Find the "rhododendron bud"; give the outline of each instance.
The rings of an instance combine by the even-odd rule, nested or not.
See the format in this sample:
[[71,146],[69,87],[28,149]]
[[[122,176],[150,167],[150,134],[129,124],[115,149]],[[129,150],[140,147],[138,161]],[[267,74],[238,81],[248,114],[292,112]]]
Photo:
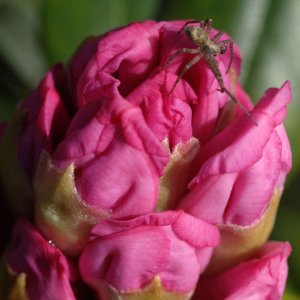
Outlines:
[[[214,223],[234,224],[242,226],[248,226],[258,221],[262,216],[271,198],[275,188],[282,190],[284,179],[291,166],[291,158],[289,145],[282,124],[286,114],[286,107],[291,100],[291,92],[289,82],[287,82],[279,89],[269,89],[256,107],[252,110],[252,114],[260,126],[254,126],[245,114],[232,122],[228,127],[212,138],[200,148],[197,163],[198,167],[197,174],[189,184],[189,192],[182,200],[179,206],[194,215]],[[210,206],[217,203],[218,208],[213,211]]]
[[[88,39],[79,49],[65,70],[61,65],[54,66],[44,78],[38,87],[19,107],[24,120],[13,124],[18,163],[23,169],[18,171],[15,161],[7,167],[13,171],[10,177],[6,175],[7,163],[3,164],[1,174],[6,187],[6,193],[17,202],[13,205],[30,214],[34,205],[37,225],[48,238],[54,240],[59,247],[73,255],[77,255],[87,240],[90,228],[103,218],[114,218],[133,217],[160,209],[176,208],[177,203],[184,194],[190,178],[189,171],[198,149],[194,146],[185,166],[178,193],[168,192],[174,188],[167,176],[159,183],[173,150],[177,148],[180,158],[182,148],[189,144],[197,145],[197,141],[205,141],[213,134],[221,110],[229,99],[217,90],[218,84],[208,66],[202,61],[188,73],[186,79],[179,82],[172,94],[169,93],[177,77],[177,71],[187,60],[181,56],[166,68],[162,67],[177,48],[192,44],[185,35],[179,37],[177,33],[183,26],[184,21],[164,22],[145,21],[141,23],[133,23],[128,26],[99,37]],[[239,75],[240,57],[238,48],[234,45],[235,57],[231,69]],[[217,57],[222,73],[228,64],[229,52]],[[14,139],[10,137],[10,142],[3,141],[5,153],[15,153]],[[225,85],[230,86],[230,78],[224,74]],[[15,178],[23,177],[24,172],[30,183]],[[29,202],[21,198],[22,193],[28,195]]]
[[[50,69],[34,92],[19,105],[15,118],[7,126],[0,142],[0,177],[3,191],[14,216],[24,216],[33,221],[44,244],[48,240],[53,241],[59,257],[66,262],[66,256],[80,262],[80,282],[84,282],[103,299],[189,299],[199,278],[213,278],[239,267],[239,263],[257,255],[270,235],[286,177],[291,167],[291,151],[283,124],[292,95],[289,80],[280,87],[268,89],[255,107],[238,81],[241,65],[241,56],[237,45],[220,49],[220,53],[210,53],[215,61],[209,61],[209,55],[204,56],[189,69],[189,63],[194,55],[202,55],[204,50],[186,35],[185,21],[154,22],[145,21],[120,28],[103,35],[85,40],[65,67],[59,64]],[[207,42],[208,51],[212,51],[211,45],[230,39],[226,34],[218,35],[217,43],[213,38],[218,32],[212,28]],[[189,23],[201,30],[208,30],[209,25]],[[67,275],[59,284],[63,285],[69,280]],[[70,272],[64,262],[63,274]],[[240,105],[233,104],[235,97]],[[181,49],[193,49],[191,53]]]
[[2,294],[3,299],[38,300],[42,299],[49,300],[58,299],[75,300],[70,281],[74,276],[67,260],[59,249],[44,239],[29,222],[21,220],[15,226],[13,231],[11,244],[8,248],[4,257],[4,261],[7,268],[7,276],[11,285],[0,288],[0,292],[3,293],[5,288],[7,291],[7,295]]
[[225,129],[206,143],[199,151],[198,161],[199,169],[198,173],[189,184],[190,191],[180,202],[179,207],[192,214],[212,223],[220,225],[222,236],[222,243],[216,251],[212,262],[211,271],[225,268],[249,256],[266,242],[273,227],[279,201],[285,178],[291,167],[291,156],[290,147],[282,123],[286,114],[286,107],[291,100],[290,83],[286,82],[280,89],[269,89],[251,113],[260,125],[255,127],[246,115],[242,116],[235,120]]
[[254,257],[247,261],[243,262],[228,270],[217,275],[200,278],[193,300],[206,299],[214,300],[225,299],[231,300],[240,299],[263,299],[278,300],[282,299],[284,289],[288,270],[287,259],[291,251],[290,243],[268,242]]
[[[146,296],[158,281],[161,285],[156,291],[158,299],[168,299],[176,294],[184,299],[188,299],[195,287],[199,275],[206,267],[211,256],[212,250],[219,242],[219,233],[216,227],[191,216],[181,211],[168,211],[160,213],[151,214],[124,221],[118,221],[110,220],[101,222],[92,229],[90,241],[83,251],[80,258],[80,269],[83,280],[96,290],[100,298],[107,299],[118,299],[123,296],[127,299],[136,299],[138,295],[143,299],[153,299],[153,295]],[[106,298],[109,290],[112,297]]]

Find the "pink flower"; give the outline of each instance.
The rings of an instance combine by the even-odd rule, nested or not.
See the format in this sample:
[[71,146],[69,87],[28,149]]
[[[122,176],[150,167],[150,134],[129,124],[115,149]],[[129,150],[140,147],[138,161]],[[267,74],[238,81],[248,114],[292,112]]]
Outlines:
[[[210,222],[218,224],[233,224],[241,226],[248,226],[256,223],[261,219],[267,208],[275,188],[282,190],[285,178],[291,167],[291,155],[289,143],[282,123],[286,114],[286,106],[291,100],[291,92],[289,82],[287,82],[279,89],[269,89],[251,112],[259,126],[254,126],[246,115],[240,116],[222,131],[210,139],[199,151],[196,171],[196,175],[189,184],[189,191],[180,202],[179,207],[192,214]],[[249,101],[238,86],[238,98]]]
[[73,276],[68,262],[60,250],[43,238],[29,222],[21,220],[15,226],[12,236],[12,240],[10,245],[6,252],[6,263],[11,273],[16,277],[16,281],[15,285],[19,285],[20,290],[23,286],[21,283],[24,278],[24,286],[27,297],[32,300],[38,300],[43,299],[48,300],[59,299],[74,300],[76,299],[73,293],[70,282]]
[[212,250],[219,242],[219,233],[216,227],[191,216],[181,211],[165,211],[167,212],[149,214],[126,221],[115,221],[111,220],[103,221],[94,227],[91,233],[91,240],[82,252],[80,259],[80,269],[83,280],[96,290],[100,299],[106,284],[123,293],[140,290],[153,281],[155,277],[160,279],[164,288],[170,292],[189,293],[194,290],[199,275],[206,267],[210,259]]
[[[27,212],[19,214],[32,217],[34,211],[35,225],[45,238],[53,241],[63,253],[80,259],[80,270],[82,279],[106,299],[105,293],[129,293],[154,288],[159,283],[167,293],[185,293],[185,297],[191,294],[199,275],[205,270],[205,276],[216,276],[253,257],[269,238],[285,179],[291,167],[291,152],[283,124],[292,95],[289,80],[279,88],[269,88],[255,107],[239,83],[241,57],[238,47],[234,44],[234,59],[228,74],[226,72],[230,59],[230,51],[215,56],[226,87],[251,113],[258,126],[222,92],[212,71],[204,60],[199,61],[184,75],[170,94],[179,73],[192,57],[188,52],[177,57],[170,63],[165,65],[173,53],[183,48],[196,48],[181,29],[185,21],[158,22],[145,21],[114,30],[102,36],[86,39],[65,68],[61,65],[54,66],[46,75],[38,87],[18,108],[24,118],[7,127],[2,144],[0,174],[5,192],[16,208],[27,208]],[[17,152],[17,160],[10,154]],[[225,33],[220,40],[229,38]],[[11,159],[3,159],[9,153]],[[211,37],[217,33],[212,29]]]
[[204,278],[203,276],[199,281],[198,286],[193,298],[194,300],[205,299],[215,300],[224,299],[228,300],[241,299],[263,299],[278,300],[282,298],[288,271],[287,259],[291,251],[291,247],[289,243],[269,242],[250,260],[243,262],[232,268],[222,273]]
[[[220,110],[228,100],[226,96],[217,91],[218,84],[205,63],[201,63],[188,74],[187,80],[180,82],[172,95],[167,96],[177,76],[176,72],[186,59],[180,58],[168,68],[167,72],[162,67],[174,50],[189,43],[186,37],[178,38],[177,31],[183,26],[184,22],[158,22],[147,21],[142,23],[134,23],[124,28],[109,33],[103,37],[90,39],[83,44],[71,61],[66,71],[61,66],[57,66],[48,73],[35,92],[23,103],[22,108],[27,113],[18,143],[18,158],[31,180],[35,180],[42,150],[50,154],[49,163],[61,169],[74,164],[75,185],[81,200],[90,205],[94,205],[108,213],[114,218],[135,216],[155,210],[159,187],[158,182],[169,159],[169,154],[162,145],[162,141],[167,140],[171,150],[178,144],[187,142],[194,136],[201,140],[213,132]],[[240,57],[236,45],[234,67],[239,72]],[[219,57],[222,71],[229,58],[228,53]],[[211,111],[210,116],[204,116],[202,109]],[[228,76],[224,76],[226,84],[229,84]],[[208,128],[206,117],[210,119]],[[110,184],[117,181],[117,185]],[[140,201],[141,196],[145,201]]]
[[[225,95],[221,94],[215,89],[217,86],[210,70],[202,64],[190,73],[205,81],[202,89],[198,91],[195,79],[180,82],[172,95],[167,96],[177,77],[173,64],[167,72],[161,67],[176,48],[188,42],[185,38],[181,43],[176,33],[182,26],[184,22],[158,22],[147,21],[142,23],[135,23],[97,38],[88,39],[76,53],[65,71],[59,64],[50,70],[37,89],[20,107],[25,116],[17,142],[17,156],[23,170],[15,172],[20,174],[24,169],[34,187],[33,196],[27,196],[31,200],[35,198],[37,208],[36,219],[38,226],[47,237],[69,253],[78,254],[88,238],[88,230],[100,220],[107,217],[112,218],[134,217],[155,211],[160,188],[159,181],[170,158],[170,150],[180,143],[189,143],[193,135],[193,131],[200,132],[200,124],[194,125],[193,117],[201,118],[200,102],[194,105],[200,96],[204,99],[216,96],[216,102],[212,102],[215,108],[223,107],[227,100]],[[239,54],[236,47],[235,68],[239,65]],[[228,54],[220,58],[220,64],[227,63]],[[16,181],[7,177],[3,169],[3,181]],[[213,118],[217,122],[218,109],[214,109]],[[55,198],[53,190],[58,190],[60,194]],[[18,199],[19,205],[23,205],[24,199]],[[182,59],[178,59],[177,66],[182,65]],[[168,149],[163,145],[163,141],[167,141]],[[8,193],[15,189],[8,187]],[[64,210],[59,202],[63,201]],[[66,183],[66,178],[71,179]]]

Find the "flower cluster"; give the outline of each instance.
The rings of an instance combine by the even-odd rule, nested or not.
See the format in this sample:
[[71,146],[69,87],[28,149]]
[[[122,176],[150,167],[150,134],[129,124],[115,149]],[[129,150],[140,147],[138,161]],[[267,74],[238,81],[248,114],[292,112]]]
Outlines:
[[241,57],[238,47],[234,44],[234,59],[228,74],[226,70],[231,55],[227,52],[216,57],[227,89],[250,111],[258,126],[232,102],[227,94],[220,92],[218,82],[205,61],[200,61],[189,70],[170,93],[180,70],[191,58],[190,54],[179,56],[164,68],[167,60],[179,49],[194,46],[180,29],[185,21],[158,22],[146,21],[141,23],[134,23],[101,36],[86,39],[66,66],[56,65],[47,73],[35,91],[20,104],[12,121],[6,125],[1,135],[0,175],[4,206],[2,213],[17,221],[12,231],[11,239],[3,254],[2,277],[6,279],[0,283],[0,295],[2,299],[132,299],[280,299],[283,293],[287,272],[287,259],[292,247],[286,242],[267,242],[276,216],[276,211],[286,176],[291,167],[291,153],[283,122],[292,96],[288,80],[279,88],[269,88],[255,107],[239,83]]

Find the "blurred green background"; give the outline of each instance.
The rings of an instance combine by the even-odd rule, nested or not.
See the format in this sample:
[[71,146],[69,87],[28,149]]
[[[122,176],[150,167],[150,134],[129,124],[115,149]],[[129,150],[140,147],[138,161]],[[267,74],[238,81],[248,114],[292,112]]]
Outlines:
[[276,226],[273,235],[274,239],[292,241],[293,253],[290,259],[290,272],[287,292],[284,299],[300,299],[300,237],[299,233],[300,223],[300,203],[298,195],[300,194],[300,81],[300,0],[294,0],[168,0],[13,0],[0,0],[0,120],[8,120],[18,102],[27,95],[29,91],[35,87],[47,69],[56,61],[66,62],[79,44],[86,36],[101,34],[117,26],[121,26],[133,21],[148,19],[162,20],[195,18],[200,19],[212,18],[216,28],[221,28],[230,34],[240,47],[244,58],[241,80],[254,101],[257,101],[267,88],[273,86],[279,87],[287,78],[292,82],[294,101],[290,106],[286,126],[293,150],[293,170],[288,179]]

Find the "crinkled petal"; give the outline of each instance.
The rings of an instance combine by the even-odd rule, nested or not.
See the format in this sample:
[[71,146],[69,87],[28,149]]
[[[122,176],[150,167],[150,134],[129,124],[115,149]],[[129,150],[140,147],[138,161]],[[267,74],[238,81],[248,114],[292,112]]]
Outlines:
[[222,223],[222,218],[225,212],[232,190],[234,184],[238,175],[237,173],[231,173],[229,174],[223,174],[209,177],[205,179],[199,184],[195,185],[191,190],[181,201],[177,207],[187,212],[202,219],[212,223]]
[[152,70],[156,67],[159,45],[159,36],[160,28],[163,26],[164,22],[145,21],[140,23],[132,23],[125,27],[108,33],[99,40],[97,47],[97,51],[94,57],[92,58],[82,74],[78,82],[77,93],[78,105],[81,106],[90,100],[85,96],[87,85],[90,93],[93,89],[94,83],[97,76],[100,72],[105,72],[118,80],[121,84],[119,88],[121,94],[126,95],[139,84],[145,80]]
[[260,299],[281,300],[286,281],[288,269],[287,258],[290,255],[291,247],[288,242],[283,243],[277,242],[268,242],[263,248],[253,259],[243,262],[232,268],[220,274],[200,279],[197,289],[193,298],[194,300],[203,299],[217,300],[254,299]]
[[[219,91],[220,87],[213,73],[203,58],[199,62],[192,66],[184,75],[182,79],[189,83],[194,90],[198,99],[198,103],[193,108],[193,135],[200,140],[201,144],[209,138],[213,133],[221,110],[229,99],[228,95]],[[186,48],[195,49],[195,44],[191,42],[183,31],[178,33],[184,26],[185,21],[174,21],[166,23],[162,29],[161,36],[160,66],[164,66],[168,59],[179,49]],[[167,67],[167,70],[177,75],[184,67],[195,55],[186,53],[177,56]],[[230,54],[227,50],[224,55],[220,55],[216,57],[226,87],[231,90],[230,76],[226,72],[230,59]],[[236,75],[240,73],[241,57],[238,47],[234,43],[234,59],[231,67]],[[220,39],[220,41],[230,38],[225,34]],[[217,31],[213,29],[211,33],[211,38],[215,35]],[[198,24],[188,26],[199,26]]]
[[[80,270],[84,281],[90,285],[101,295],[101,283],[104,281],[120,291],[131,291],[140,289],[153,280],[154,276],[159,276],[164,287],[169,291],[188,292],[193,290],[199,275],[207,265],[213,247],[219,243],[219,232],[214,226],[186,214],[181,211],[165,211],[167,212],[145,215],[128,221],[105,220],[96,225],[92,231],[92,238],[80,257]],[[188,232],[187,227],[192,231]]]
[[187,83],[183,81],[179,82],[175,91],[170,96],[169,93],[177,77],[170,73],[166,73],[165,71],[155,72],[155,73],[136,88],[128,95],[127,100],[141,107],[143,114],[148,125],[160,141],[161,141],[168,137],[171,149],[178,143],[188,140],[192,137],[192,130],[191,123],[192,111],[189,103],[193,101],[197,98],[193,91]]
[[[258,123],[256,127],[247,115],[242,115],[234,120],[231,124],[213,138],[200,149],[198,156],[198,173],[189,184],[190,191],[182,201],[180,207],[188,212],[214,223],[227,223],[247,226],[260,219],[270,199],[280,174],[286,174],[281,168],[288,170],[290,157],[288,146],[285,136],[281,133],[284,139],[280,140],[277,130],[279,117],[286,111],[286,107],[290,100],[290,85],[286,82],[275,94],[274,90],[270,97],[266,96],[262,98],[263,104],[258,105],[251,113]],[[211,182],[214,182],[214,189],[219,191],[219,197],[213,192],[205,192],[210,188]],[[232,179],[231,183],[226,183],[221,179],[225,176]],[[222,204],[219,210],[213,210],[217,201]],[[221,178],[214,180],[215,176]],[[208,220],[204,215],[208,212],[207,216]]]
[[97,48],[99,41],[102,37],[90,37],[83,41],[82,43],[73,56],[68,64],[66,79],[67,79],[67,89],[73,103],[74,108],[77,108],[78,101],[77,98],[77,87],[78,81],[87,66],[89,62],[96,53],[97,52]]
[[23,168],[27,171],[28,175],[32,178],[34,174],[40,155],[42,149],[44,149],[50,153],[54,150],[59,140],[60,141],[67,129],[70,119],[67,112],[58,90],[57,86],[63,75],[63,70],[61,65],[57,65],[51,70],[47,74],[44,79],[40,84],[38,89],[22,104],[21,108],[26,114],[26,116],[23,127],[18,143],[18,158]]
[[201,168],[197,178],[201,179],[211,175],[215,175],[221,173],[232,173],[248,167],[260,159],[264,148],[268,141],[274,129],[278,124],[276,118],[279,113],[286,110],[286,106],[291,102],[290,87],[286,82],[276,93],[269,97],[262,97],[263,103],[255,108],[252,112],[253,117],[257,122],[259,126],[255,126],[248,116],[243,115],[224,130],[203,147],[199,153],[199,163]]
[[116,93],[115,97],[105,98],[98,102],[91,102],[81,109],[74,118],[66,136],[53,155],[54,164],[62,168],[71,163],[75,163],[75,182],[82,199],[90,204],[97,205],[104,209],[112,209],[113,217],[132,216],[152,211],[156,204],[158,189],[158,180],[168,159],[169,155],[146,124],[140,108],[125,100]]
[[10,268],[17,274],[24,273],[26,274],[26,291],[30,299],[35,300],[43,299],[48,300],[59,299],[74,300],[76,299],[74,295],[70,284],[71,274],[68,263],[64,255],[54,246],[42,237],[29,222],[22,220],[16,224],[13,233],[12,241],[7,253],[7,262]]
[[280,160],[282,144],[276,132],[274,132],[264,149],[263,155],[261,159],[250,167],[240,173],[234,184],[224,215],[224,223],[229,224],[238,224],[242,226],[246,226],[260,219],[268,205],[274,190],[275,185],[280,172],[281,165]]
[[276,132],[278,135],[280,139],[282,144],[281,157],[281,165],[280,174],[277,180],[276,185],[278,188],[282,189],[284,185],[287,174],[290,172],[292,165],[292,153],[291,148],[286,131],[282,123],[276,127]]

